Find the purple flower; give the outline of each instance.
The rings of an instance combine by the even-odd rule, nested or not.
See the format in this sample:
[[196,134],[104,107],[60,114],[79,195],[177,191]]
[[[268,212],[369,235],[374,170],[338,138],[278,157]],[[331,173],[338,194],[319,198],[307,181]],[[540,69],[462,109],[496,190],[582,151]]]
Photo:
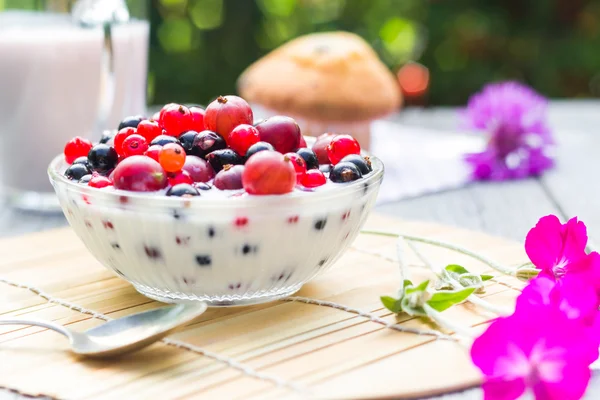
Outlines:
[[539,175],[545,170],[553,166],[553,162],[548,153],[549,148],[553,143],[551,132],[547,125],[546,118],[547,100],[532,89],[516,82],[502,82],[487,85],[483,90],[470,98],[467,107],[462,113],[466,128],[486,132],[489,136],[486,148],[483,152],[465,155],[465,160],[473,166],[472,177],[477,180],[500,180],[524,178],[533,175]]

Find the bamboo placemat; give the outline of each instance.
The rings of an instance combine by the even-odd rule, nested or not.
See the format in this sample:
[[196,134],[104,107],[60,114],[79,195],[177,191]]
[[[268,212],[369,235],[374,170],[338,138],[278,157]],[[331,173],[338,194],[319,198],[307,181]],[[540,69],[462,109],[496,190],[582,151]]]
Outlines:
[[[395,295],[399,284],[398,266],[384,257],[395,258],[395,239],[360,235],[351,249],[326,273],[307,285],[291,299],[250,307],[211,309],[184,330],[140,352],[115,360],[80,360],[68,353],[66,340],[56,333],[35,327],[0,326],[0,386],[31,395],[44,395],[61,399],[302,398],[312,396],[324,398],[407,398],[427,396],[478,385],[479,375],[468,358],[468,351],[454,341],[426,334],[417,334],[403,330],[431,331],[432,325],[420,319],[393,316],[380,304],[379,295]],[[127,283],[106,270],[90,255],[70,228],[0,240],[0,315],[50,319],[83,331],[108,319],[164,305],[139,294]],[[367,222],[368,228],[392,230],[440,239],[470,248],[506,265],[519,265],[527,259],[519,244],[479,233],[433,224],[405,222],[374,215]],[[485,298],[495,304],[513,306],[521,282],[507,277],[499,277],[497,281],[487,281]],[[473,271],[489,271],[484,265],[465,256],[423,244],[420,249],[432,262],[441,264],[458,263]],[[444,312],[461,324],[482,327],[494,316],[467,303]],[[406,255],[415,282],[431,276],[413,253],[407,250]]]

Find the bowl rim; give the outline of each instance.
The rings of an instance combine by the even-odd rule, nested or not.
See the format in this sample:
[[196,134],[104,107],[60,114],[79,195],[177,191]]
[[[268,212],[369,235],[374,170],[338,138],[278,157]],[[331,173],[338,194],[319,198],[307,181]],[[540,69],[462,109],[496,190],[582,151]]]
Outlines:
[[[352,182],[340,184],[339,190],[334,190],[330,187],[298,190],[286,194],[276,195],[250,195],[206,198],[202,196],[194,197],[156,196],[156,192],[136,192],[119,189],[107,190],[80,185],[76,182],[66,178],[59,170],[67,165],[62,154],[57,155],[50,163],[47,170],[51,184],[65,186],[68,191],[79,193],[86,196],[91,200],[99,199],[120,204],[124,196],[128,201],[140,201],[147,207],[159,206],[174,207],[179,207],[183,204],[187,208],[204,208],[209,207],[226,208],[230,206],[235,208],[256,206],[277,205],[284,203],[297,201],[304,202],[318,202],[343,197],[349,194],[361,191],[382,180],[385,170],[384,165],[380,159],[362,150],[361,155],[370,157],[373,170],[367,177]],[[315,141],[314,137],[305,137],[308,143]]]

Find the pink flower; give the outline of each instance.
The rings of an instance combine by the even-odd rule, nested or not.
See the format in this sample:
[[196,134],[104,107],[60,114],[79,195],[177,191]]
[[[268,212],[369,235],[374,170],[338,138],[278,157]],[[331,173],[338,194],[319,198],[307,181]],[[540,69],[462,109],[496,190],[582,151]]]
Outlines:
[[587,254],[585,250],[588,238],[585,224],[575,218],[570,219],[566,224],[562,224],[555,215],[550,215],[541,218],[536,225],[527,235],[525,243],[525,249],[532,263],[538,268],[542,270],[541,274],[560,279],[567,274],[577,274],[589,280],[596,288],[600,290],[600,255],[595,252]]
[[532,390],[537,400],[579,400],[585,392],[590,378],[589,364],[598,358],[598,343],[587,334],[587,328],[577,320],[567,318],[566,314],[553,306],[531,306],[524,303],[512,316],[495,320],[482,335],[475,340],[471,349],[472,360],[485,376],[483,387],[486,400],[510,400],[519,398],[527,390]]

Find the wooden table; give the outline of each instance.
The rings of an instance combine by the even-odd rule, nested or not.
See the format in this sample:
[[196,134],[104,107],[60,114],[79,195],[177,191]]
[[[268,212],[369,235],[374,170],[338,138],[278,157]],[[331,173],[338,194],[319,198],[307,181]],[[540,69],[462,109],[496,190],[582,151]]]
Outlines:
[[[553,213],[565,220],[576,215],[587,224],[589,234],[600,244],[600,211],[594,202],[600,193],[600,183],[595,181],[595,174],[600,168],[600,101],[588,100],[551,101],[550,110],[550,120],[557,142],[557,167],[540,178],[500,183],[478,183],[459,189],[378,206],[376,211],[405,219],[432,221],[481,231],[513,239],[522,242],[527,232],[541,216]],[[66,221],[62,215],[39,215],[12,210],[4,204],[0,211],[0,237],[43,230],[65,225]],[[456,108],[433,108],[429,109],[407,109],[391,118],[395,121],[407,125],[448,130],[455,129],[457,121]],[[443,396],[444,400],[464,400],[481,398],[480,390],[471,390],[466,392]],[[587,398],[600,398],[600,374],[596,373],[589,388]],[[20,398],[9,392],[0,392],[0,400]]]

